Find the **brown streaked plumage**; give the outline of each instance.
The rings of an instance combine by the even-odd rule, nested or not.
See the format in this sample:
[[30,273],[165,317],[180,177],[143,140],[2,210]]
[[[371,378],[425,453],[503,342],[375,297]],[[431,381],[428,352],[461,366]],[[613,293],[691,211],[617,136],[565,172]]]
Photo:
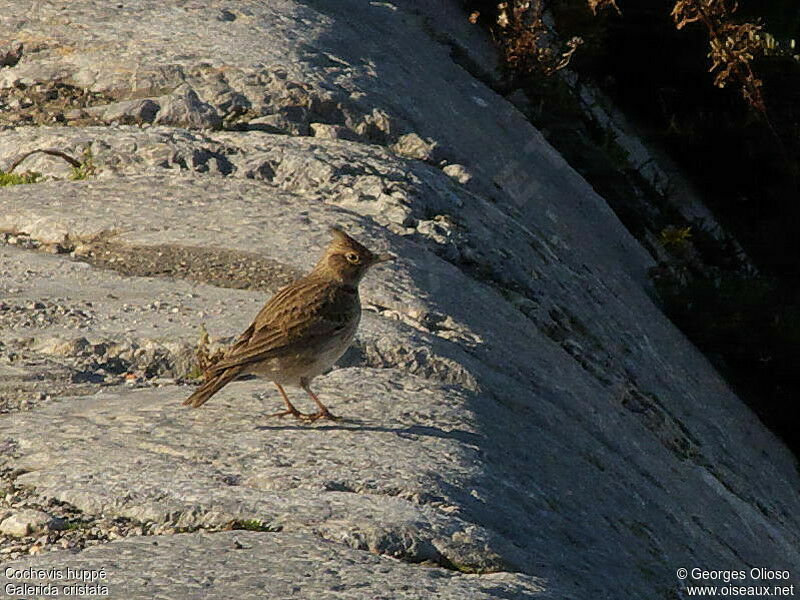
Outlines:
[[[286,287],[273,296],[259,312],[254,321],[239,337],[222,358],[207,371],[207,381],[183,402],[187,405],[198,408],[229,382],[243,374],[256,374],[276,383],[287,409],[272,416],[290,415],[302,419],[335,418],[311,390],[309,386],[312,379],[326,370],[346,351],[352,341],[360,321],[361,309],[358,286],[366,271],[375,264],[391,259],[391,255],[376,255],[339,229],[332,229],[334,237],[315,267],[309,274]],[[297,410],[286,395],[283,385],[298,386],[304,389],[318,406],[318,412],[305,415]]]

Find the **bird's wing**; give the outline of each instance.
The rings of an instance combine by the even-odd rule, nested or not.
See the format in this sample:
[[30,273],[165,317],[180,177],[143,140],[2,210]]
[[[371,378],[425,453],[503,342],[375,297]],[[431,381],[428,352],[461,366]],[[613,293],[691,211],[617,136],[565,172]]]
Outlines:
[[237,340],[222,360],[214,365],[213,372],[219,372],[229,368],[259,362],[273,357],[292,353],[338,333],[347,326],[352,316],[346,305],[353,302],[352,293],[333,287],[327,282],[310,279],[301,279],[278,292],[260,311],[251,325]]
[[251,324],[236,340],[227,351],[227,355],[232,355],[247,347],[257,330],[269,327],[270,322],[278,320],[277,318],[284,312],[280,310],[281,305],[288,306],[293,303],[293,299],[300,295],[302,290],[307,288],[306,280],[301,279],[279,290],[260,310]]

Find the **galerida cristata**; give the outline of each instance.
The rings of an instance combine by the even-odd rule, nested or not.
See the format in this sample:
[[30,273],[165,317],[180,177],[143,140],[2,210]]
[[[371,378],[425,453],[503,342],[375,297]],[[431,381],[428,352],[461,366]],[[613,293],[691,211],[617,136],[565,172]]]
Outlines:
[[[253,322],[239,337],[222,358],[206,372],[206,382],[184,401],[185,406],[199,407],[229,382],[241,375],[252,374],[264,377],[275,383],[286,405],[286,410],[269,416],[291,415],[299,419],[311,420],[335,418],[311,390],[309,386],[312,379],[327,370],[346,350],[352,341],[360,321],[361,309],[358,288],[361,279],[370,267],[394,257],[387,254],[375,254],[339,229],[333,228],[333,239],[312,271],[307,275],[282,289],[265,304]],[[311,414],[302,413],[291,403],[284,389],[285,385],[302,387],[318,406],[318,412]]]

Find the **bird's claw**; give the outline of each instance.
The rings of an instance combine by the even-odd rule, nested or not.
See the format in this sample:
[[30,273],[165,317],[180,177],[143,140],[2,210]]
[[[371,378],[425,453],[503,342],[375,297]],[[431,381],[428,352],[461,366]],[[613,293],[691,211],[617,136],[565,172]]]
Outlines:
[[304,413],[297,410],[292,410],[288,409],[280,412],[268,415],[267,418],[282,418],[290,415],[301,421],[312,422],[322,419],[337,421],[342,419],[342,418],[333,414],[326,410],[313,413]]
[[327,410],[322,410],[312,414],[303,414],[300,418],[307,421],[311,422],[323,419],[334,421],[341,420],[341,417],[334,415]]
[[300,412],[300,411],[288,409],[283,411],[269,415],[265,418],[282,418],[289,415],[293,416],[299,420],[303,420],[313,416],[313,415]]

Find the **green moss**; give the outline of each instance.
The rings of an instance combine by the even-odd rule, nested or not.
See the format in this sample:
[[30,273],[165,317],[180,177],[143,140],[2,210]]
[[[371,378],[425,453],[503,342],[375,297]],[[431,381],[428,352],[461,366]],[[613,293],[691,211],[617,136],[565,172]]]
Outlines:
[[27,184],[37,183],[43,181],[44,179],[41,173],[35,172],[26,172],[21,174],[13,173],[7,173],[0,171],[0,186],[5,186]]

